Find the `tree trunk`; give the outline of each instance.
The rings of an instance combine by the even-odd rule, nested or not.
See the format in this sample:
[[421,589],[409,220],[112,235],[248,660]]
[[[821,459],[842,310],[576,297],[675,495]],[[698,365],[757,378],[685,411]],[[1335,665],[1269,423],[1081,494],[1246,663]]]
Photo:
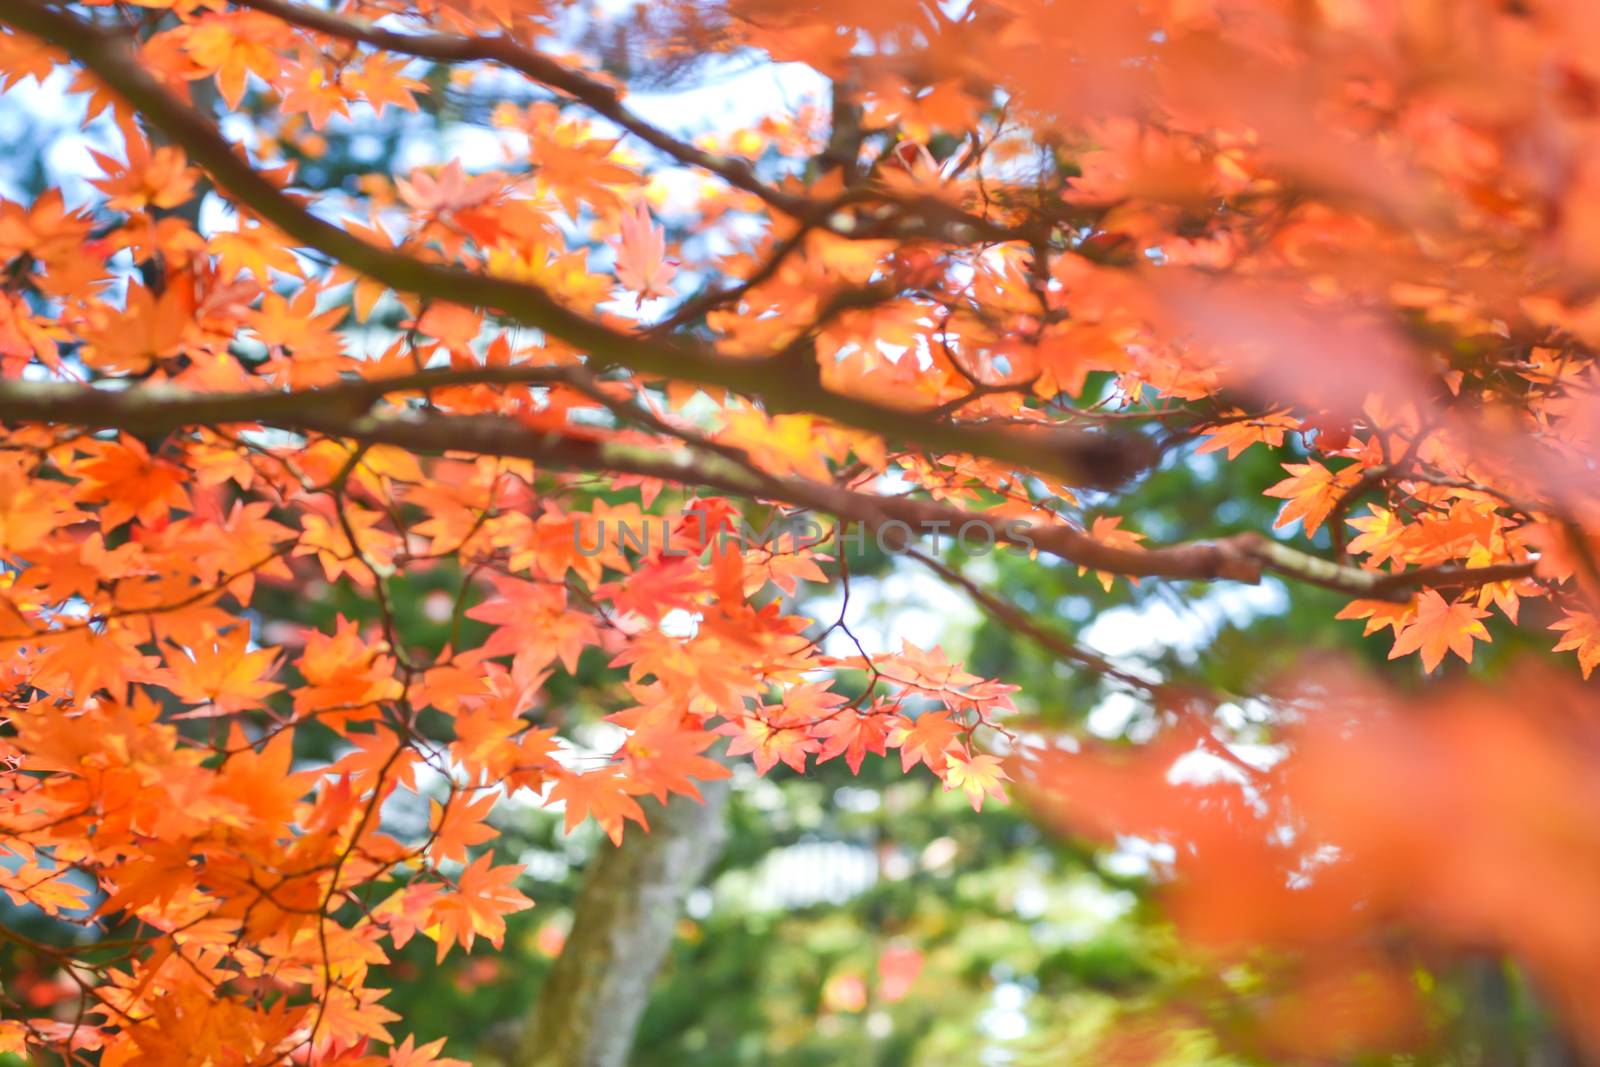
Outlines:
[[667,806],[645,803],[650,825],[648,833],[631,826],[621,847],[602,842],[589,868],[575,908],[573,928],[541,992],[512,1063],[517,1067],[624,1067],[656,973],[670,947],[685,897],[702,879],[724,846],[728,781],[701,783],[705,803],[675,796]]
[[1469,962],[1463,969],[1464,1020],[1475,1047],[1476,1061],[1487,1067],[1592,1067],[1594,1060],[1586,1056],[1571,1032],[1568,1024],[1539,999],[1537,988],[1514,982],[1506,960],[1493,956],[1483,956]]

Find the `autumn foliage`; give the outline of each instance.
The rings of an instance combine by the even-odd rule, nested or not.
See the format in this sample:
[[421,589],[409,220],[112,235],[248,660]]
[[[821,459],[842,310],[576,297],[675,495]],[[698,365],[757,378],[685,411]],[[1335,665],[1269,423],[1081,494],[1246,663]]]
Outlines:
[[[644,797],[692,796],[742,758],[761,772],[889,756],[983,806],[1010,782],[1062,832],[1174,842],[1168,898],[1179,929],[1206,953],[1278,953],[1245,1042],[1279,1057],[1327,1058],[1416,1038],[1411,970],[1438,953],[1485,948],[1521,959],[1584,1047],[1598,1055],[1600,800],[1591,672],[1600,661],[1600,380],[1600,13],[1585,1],[1244,0],[662,3],[637,43],[646,64],[749,53],[810,66],[833,93],[696,141],[641,119],[601,57],[568,47],[554,0],[4,0],[0,85],[63,78],[107,143],[84,197],[54,189],[0,207],[0,756],[0,890],[82,936],[66,948],[0,932],[48,960],[73,985],[70,1015],[0,1006],[0,1050],[51,1049],[108,1066],[459,1063],[405,1036],[372,973],[413,937],[468,950],[532,903],[488,850],[495,802],[520,790],[617,840],[649,829]],[[1037,731],[1015,711],[1014,687],[910,642],[829,655],[823,640],[849,622],[807,617],[804,591],[850,582],[839,538],[750,540],[745,525],[797,514],[907,550],[898,531],[963,530],[1096,581],[1278,581],[1343,593],[1342,617],[1435,677],[1404,698],[1324,662],[1252,695],[1144,679],[1069,643],[920,546],[908,554],[1074,666],[1140,692],[1163,726],[1140,750],[1107,752]],[[1157,464],[1298,446],[1272,487],[1284,529],[1147,538],[1117,513]],[[447,103],[472,92],[491,155],[323,187],[301,179],[341,128]],[[339,587],[376,606],[377,624],[265,635],[251,609],[265,589]],[[446,646],[420,648],[396,618],[392,589],[418,574],[449,579]],[[1556,652],[1509,695],[1466,676],[1485,644],[1510,633]],[[553,685],[600,672],[615,751],[586,748]],[[1218,707],[1245,696],[1273,714],[1277,755],[1255,764],[1237,755]],[[425,833],[400,835],[382,811],[401,796],[428,797]],[[1190,782],[1172,768],[1198,753],[1227,772]]]

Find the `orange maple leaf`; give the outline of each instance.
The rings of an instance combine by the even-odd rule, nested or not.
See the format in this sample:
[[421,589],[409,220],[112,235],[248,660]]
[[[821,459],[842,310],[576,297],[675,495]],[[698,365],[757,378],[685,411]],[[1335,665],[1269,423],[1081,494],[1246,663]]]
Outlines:
[[1550,629],[1566,633],[1552,651],[1563,651],[1576,650],[1583,677],[1587,679],[1600,661],[1600,618],[1586,611],[1566,610],[1564,619],[1551,624]]
[[758,774],[766,774],[780,761],[799,773],[804,773],[808,754],[817,752],[821,745],[802,727],[775,727],[755,716],[746,716],[734,724],[727,724],[718,729],[732,736],[727,751],[730,756],[750,755]]
[[1426,590],[1419,595],[1416,617],[1398,630],[1396,640],[1387,658],[1393,659],[1408,653],[1420,651],[1425,670],[1431,672],[1438,666],[1447,651],[1453,652],[1469,664],[1472,660],[1474,639],[1487,641],[1492,639],[1480,620],[1489,614],[1469,601],[1448,602],[1436,591]]
[[[1143,547],[1139,544],[1146,535],[1133,531],[1120,529],[1122,516],[1096,516],[1092,522],[1088,532],[1090,537],[1110,547],[1131,550],[1137,550]],[[1108,572],[1096,570],[1094,574],[1104,590],[1110,592],[1116,575]],[[1085,574],[1088,568],[1081,566],[1077,568],[1079,576]],[[1129,582],[1138,586],[1138,578],[1129,577]]]
[[91,150],[91,155],[107,176],[91,182],[108,195],[107,206],[120,211],[141,211],[150,208],[175,209],[193,197],[199,172],[189,166],[182,152],[175,147],[163,146],[151,150],[143,141],[133,140],[126,145],[127,163],[122,163],[109,156]]
[[443,1038],[421,1045],[415,1045],[413,1037],[408,1035],[402,1043],[391,1049],[385,1062],[388,1067],[472,1067],[467,1061],[441,1055],[447,1040]]
[[486,852],[467,866],[456,880],[456,892],[443,894],[433,902],[430,911],[431,923],[423,932],[436,941],[438,946],[436,957],[440,962],[456,942],[469,951],[478,936],[486,937],[497,949],[503,942],[505,927],[504,916],[531,907],[533,902],[511,885],[523,871],[516,864],[492,868],[493,855]]
[[729,777],[731,772],[715,760],[700,754],[716,740],[715,736],[701,729],[685,729],[669,723],[656,723],[644,727],[632,734],[622,747],[626,773],[664,804],[672,792],[702,800],[694,780],[710,781]]
[[493,839],[499,832],[484,822],[498,799],[494,792],[486,792],[475,800],[458,794],[447,804],[430,801],[433,834],[431,853],[436,861],[464,861],[469,848]]
[[943,770],[946,760],[945,754],[954,741],[966,730],[961,724],[952,720],[948,711],[940,710],[921,713],[891,734],[890,743],[900,749],[902,770],[907,771],[919,762],[924,763],[937,774]]
[[103,502],[100,517],[102,528],[108,532],[135,517],[145,524],[154,524],[165,518],[173,508],[188,506],[188,495],[184,488],[189,472],[167,459],[152,457],[142,441],[124,434],[117,442],[93,442],[92,453],[76,470],[80,478],[79,495],[84,501]]
[[201,704],[206,707],[177,716],[183,718],[231,714],[242,709],[258,707],[266,697],[284,688],[281,684],[265,680],[276,668],[278,650],[271,648],[249,649],[250,635],[247,627],[241,625],[215,637],[210,644],[185,647],[168,646],[165,655],[166,663],[174,678],[173,693],[186,703]]
[[822,739],[822,746],[816,756],[820,764],[843,754],[852,773],[859,773],[866,754],[884,755],[891,731],[896,721],[892,715],[849,711],[826,719],[813,728],[813,735]]
[[645,813],[631,795],[632,783],[612,770],[585,773],[566,772],[557,777],[548,799],[550,803],[560,802],[564,804],[564,828],[569,833],[591,815],[616,845],[621,845],[625,821],[631,820],[648,830]]
[[1307,536],[1314,534],[1332,510],[1359,481],[1361,476],[1361,466],[1353,464],[1334,472],[1314,460],[1302,464],[1283,464],[1291,476],[1265,490],[1265,495],[1287,499],[1287,504],[1273,525],[1279,528],[1301,518]]

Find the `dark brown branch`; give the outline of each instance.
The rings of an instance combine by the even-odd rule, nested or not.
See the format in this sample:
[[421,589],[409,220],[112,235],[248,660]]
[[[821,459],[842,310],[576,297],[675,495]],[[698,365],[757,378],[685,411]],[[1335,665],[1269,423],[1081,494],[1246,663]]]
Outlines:
[[540,329],[588,353],[596,364],[622,366],[638,374],[684,381],[763,398],[784,409],[806,411],[856,429],[908,441],[933,451],[979,455],[1057,477],[1072,484],[1111,487],[1124,482],[1152,462],[1155,449],[1142,437],[1120,437],[1057,427],[1043,437],[1000,428],[955,424],[827,390],[817,378],[799,379],[762,358],[729,358],[696,344],[650,340],[574,313],[537,286],[421,260],[371,244],[310,212],[257,171],[206,117],[174,98],[142,67],[124,39],[34,0],[10,0],[0,7],[0,22],[55,46],[75,59],[178,145],[242,205],[296,241],[392,288],[431,299],[492,309],[521,324]]
[[1462,588],[1531,576],[1533,563],[1469,567],[1446,565],[1392,574],[1331,562],[1252,532],[1217,540],[1142,549],[1111,546],[1069,526],[998,523],[991,517],[926,500],[858,492],[835,485],[767,474],[730,455],[699,446],[664,448],[659,441],[643,444],[571,433],[536,431],[510,417],[487,415],[436,415],[410,409],[395,413],[362,413],[378,395],[468,381],[560,380],[560,369],[504,367],[426,372],[380,382],[354,382],[324,389],[284,393],[202,394],[150,387],[113,391],[63,383],[0,381],[0,422],[52,423],[150,433],[226,423],[253,423],[301,433],[316,433],[366,444],[387,444],[422,454],[467,453],[529,459],[554,468],[632,474],[744,496],[783,502],[858,523],[895,548],[921,535],[960,530],[966,523],[981,523],[998,543],[1044,552],[1080,566],[1135,577],[1256,582],[1265,570],[1365,598],[1404,599],[1416,588]]

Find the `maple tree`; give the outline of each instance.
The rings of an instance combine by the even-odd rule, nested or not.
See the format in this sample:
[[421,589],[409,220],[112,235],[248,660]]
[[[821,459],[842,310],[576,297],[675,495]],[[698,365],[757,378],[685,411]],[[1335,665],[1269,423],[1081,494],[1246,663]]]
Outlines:
[[[108,142],[87,195],[0,202],[0,643],[5,655],[0,891],[86,939],[64,946],[3,932],[77,986],[75,1016],[0,1011],[0,1049],[47,1049],[105,1064],[450,1063],[441,1045],[406,1036],[371,973],[419,934],[446,952],[503,939],[507,917],[532,904],[487,846],[496,799],[525,790],[618,842],[650,829],[643,797],[689,796],[730,773],[713,746],[763,772],[888,756],[983,808],[1010,783],[1070,832],[1170,840],[1173,913],[1198,945],[1285,951],[1256,1039],[1277,1056],[1327,1057],[1406,1036],[1409,953],[1486,945],[1522,959],[1591,1053],[1600,1037],[1583,997],[1594,977],[1595,755],[1585,680],[1600,659],[1595,373],[1596,16],[1579,0],[1449,5],[1380,0],[1151,0],[1143,4],[665,3],[646,37],[654,63],[744,52],[806,65],[832,81],[832,101],[776,110],[751,127],[690,141],[639,116],[622,81],[561,41],[565,5],[534,0],[137,0],[132,4],[11,0],[0,8],[0,85],[46,80],[59,68]],[[1417,712],[1327,666],[1246,695],[1144,676],[1076,644],[924,545],[929,533],[1067,567],[1087,581],[1281,582],[1344,594],[1341,614],[1431,675],[1510,631],[1535,634],[1562,657],[1519,684],[1561,715],[1537,714],[1485,686],[1430,687]],[[848,579],[845,538],[870,538],[960,589],[1007,627],[1149,702],[1163,728],[1132,757],[1036,731],[1010,684],[907,642],[835,655],[796,593]],[[1158,539],[1124,522],[1147,471],[1219,452],[1230,463],[1257,449],[1297,449],[1272,487],[1284,531],[1189,529]],[[389,112],[444,108],[476,91],[498,166],[449,162],[327,187],[303,179],[341,127]],[[374,604],[378,619],[267,640],[251,612],[264,587],[318,580]],[[582,747],[553,692],[587,660],[604,674],[614,750]],[[394,610],[400,582],[440,572],[452,582],[444,647],[418,647]],[[1261,766],[1240,756],[1220,708],[1246,698],[1272,710],[1285,755]],[[1233,780],[1173,785],[1173,765],[1198,751],[1232,769]],[[398,834],[382,809],[401,795],[430,795],[423,832]],[[752,539],[749,523],[805,514],[816,535]],[[1305,1025],[1316,1004],[1340,1006],[1333,1034]],[[1532,885],[1556,896],[1543,916],[1526,914]]]

